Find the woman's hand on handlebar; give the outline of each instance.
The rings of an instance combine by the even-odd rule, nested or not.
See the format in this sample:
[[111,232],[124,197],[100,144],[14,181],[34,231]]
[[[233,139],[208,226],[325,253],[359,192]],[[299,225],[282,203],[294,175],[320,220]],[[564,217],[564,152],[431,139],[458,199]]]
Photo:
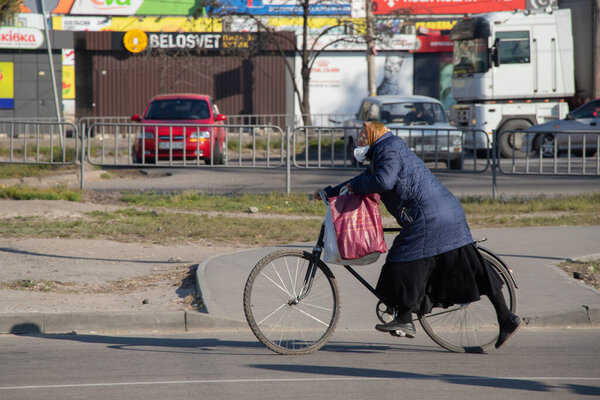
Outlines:
[[325,191],[322,189],[318,189],[314,192],[313,196],[313,200],[322,200],[321,195],[322,192],[326,197]]

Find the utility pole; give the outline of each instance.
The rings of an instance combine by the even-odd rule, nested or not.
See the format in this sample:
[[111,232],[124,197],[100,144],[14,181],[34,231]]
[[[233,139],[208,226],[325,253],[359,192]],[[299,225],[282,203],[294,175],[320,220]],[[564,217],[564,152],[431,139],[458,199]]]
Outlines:
[[365,0],[366,14],[366,38],[367,49],[366,53],[367,63],[368,87],[368,96],[376,96],[375,79],[375,61],[374,63],[375,49],[374,24],[373,5],[372,0]]
[[600,0],[595,0],[593,4],[593,35],[592,40],[593,74],[594,78],[593,87],[593,98],[600,98]]

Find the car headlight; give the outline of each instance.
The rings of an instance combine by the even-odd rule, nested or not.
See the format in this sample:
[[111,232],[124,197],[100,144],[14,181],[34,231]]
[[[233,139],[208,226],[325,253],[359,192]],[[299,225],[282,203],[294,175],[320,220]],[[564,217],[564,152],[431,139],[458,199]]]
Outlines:
[[200,139],[206,139],[210,138],[210,132],[208,131],[199,130],[192,132],[190,135],[190,141],[194,141]]

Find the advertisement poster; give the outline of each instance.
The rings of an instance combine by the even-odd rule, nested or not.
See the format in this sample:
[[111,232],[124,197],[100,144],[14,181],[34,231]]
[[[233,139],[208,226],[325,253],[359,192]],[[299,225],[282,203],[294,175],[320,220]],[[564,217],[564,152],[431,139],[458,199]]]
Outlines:
[[71,100],[75,99],[75,53],[74,49],[62,49],[62,96],[63,100]]
[[[61,0],[52,13],[56,14],[89,15],[181,15],[185,16],[210,12],[210,8],[198,11],[198,0],[83,0]],[[303,10],[299,2],[292,0],[221,0],[221,7],[214,12],[220,11],[234,14],[242,13],[258,15],[302,15]],[[351,3],[346,0],[311,0],[310,15],[351,15]]]
[[14,67],[13,62],[0,62],[0,109],[14,109]]
[[373,0],[373,10],[375,15],[383,15],[401,12],[408,15],[427,14],[468,14],[483,13],[497,11],[513,11],[516,9],[526,9],[526,0],[500,0],[496,1],[482,0]]
[[[337,52],[320,55],[311,70],[310,93],[310,104],[313,114],[353,114],[357,112],[361,101],[367,94],[367,66],[365,54],[354,52]],[[404,52],[380,52],[375,58],[377,94],[413,95],[413,54]],[[300,71],[300,60],[297,56],[296,67]],[[301,86],[301,81],[297,83]]]
[[[258,15],[302,15],[303,9],[298,1],[290,0],[222,0],[223,8],[228,11],[240,13],[246,13]],[[346,0],[332,0],[328,1],[316,0],[310,0],[310,15],[351,15],[351,3]]]

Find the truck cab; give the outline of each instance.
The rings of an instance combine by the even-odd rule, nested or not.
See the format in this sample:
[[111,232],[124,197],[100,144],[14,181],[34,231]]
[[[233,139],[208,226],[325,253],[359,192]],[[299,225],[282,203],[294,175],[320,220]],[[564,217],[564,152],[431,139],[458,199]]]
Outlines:
[[573,40],[570,9],[547,12],[533,12],[525,11],[489,13],[465,18],[457,23],[449,35],[454,42],[452,92],[458,103],[451,111],[451,119],[459,126],[473,129],[472,134],[466,137],[465,148],[478,150],[490,148],[493,140],[492,132],[498,131],[501,142],[500,151],[506,157],[521,153],[525,147],[522,142],[523,135],[511,132],[524,130],[530,126],[550,120],[564,118],[568,112],[568,106],[564,99],[573,96],[575,91],[573,55]]

